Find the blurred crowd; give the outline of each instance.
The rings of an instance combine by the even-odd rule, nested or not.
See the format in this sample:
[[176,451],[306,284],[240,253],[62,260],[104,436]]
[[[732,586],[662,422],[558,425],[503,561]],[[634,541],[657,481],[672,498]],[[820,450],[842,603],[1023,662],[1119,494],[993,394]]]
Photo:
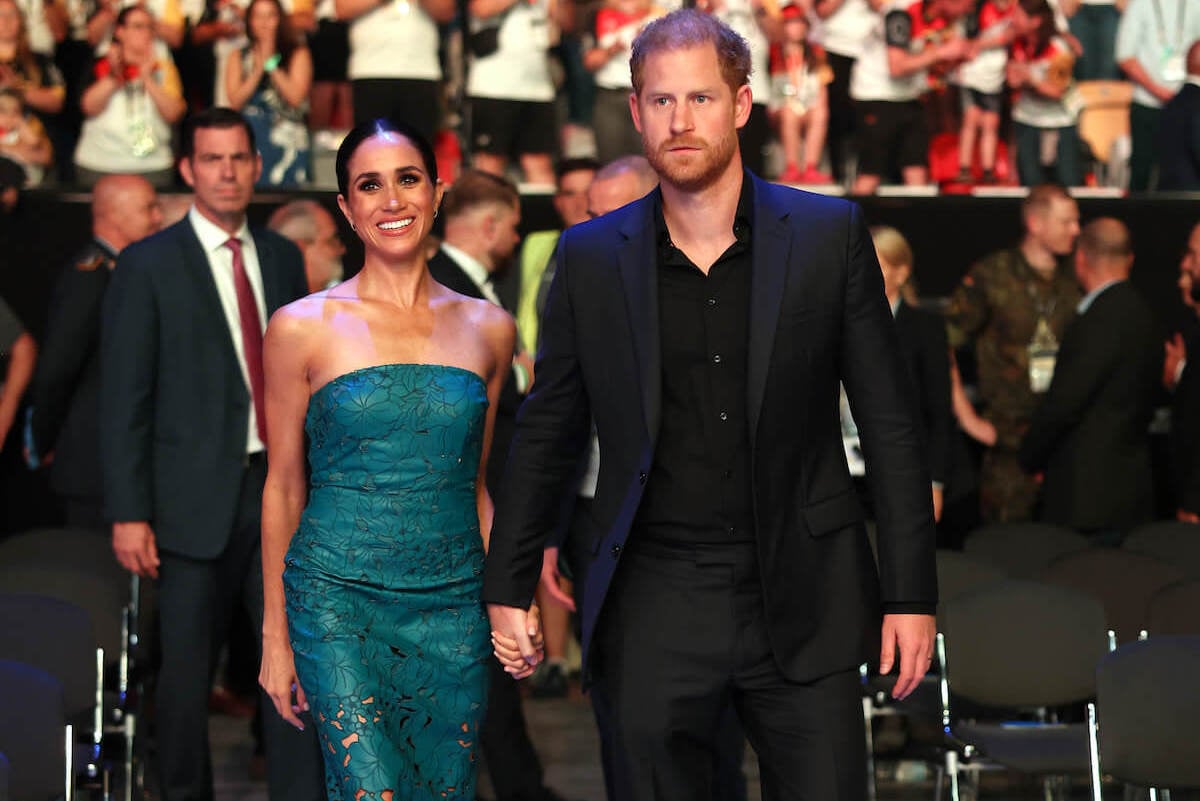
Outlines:
[[[184,114],[219,104],[240,110],[254,126],[264,163],[260,186],[304,187],[319,183],[317,165],[353,123],[387,114],[408,120],[430,138],[446,167],[470,166],[533,184],[552,185],[556,163],[567,157],[596,157],[603,163],[642,150],[628,110],[630,44],[642,25],[670,10],[676,0],[157,0],[0,0],[0,157],[24,169],[26,184],[89,188],[104,174],[139,174],[159,188],[177,185],[178,125]],[[751,170],[784,183],[839,186],[861,195],[895,183],[962,188],[995,184],[1117,185],[1130,191],[1200,189],[1200,9],[1187,0],[686,0],[723,19],[750,43],[754,110],[741,134],[743,156]],[[1081,128],[1081,116],[1102,107],[1108,111],[1097,136]]]

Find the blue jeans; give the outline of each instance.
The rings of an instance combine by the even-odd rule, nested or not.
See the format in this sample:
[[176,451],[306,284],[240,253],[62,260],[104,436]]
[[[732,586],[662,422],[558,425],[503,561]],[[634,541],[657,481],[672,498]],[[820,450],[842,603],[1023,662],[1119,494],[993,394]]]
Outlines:
[[[1014,122],[1017,170],[1021,185],[1032,186],[1053,181],[1066,187],[1083,185],[1083,173],[1081,147],[1076,125],[1054,129],[1045,129]],[[1041,163],[1041,139],[1044,131],[1057,131],[1058,135],[1055,158],[1049,169]]]
[[1115,43],[1120,14],[1114,5],[1081,5],[1078,11],[1069,21],[1070,32],[1079,40],[1084,50],[1083,55],[1075,62],[1074,75],[1077,80],[1116,80],[1122,78],[1117,66],[1115,56]]

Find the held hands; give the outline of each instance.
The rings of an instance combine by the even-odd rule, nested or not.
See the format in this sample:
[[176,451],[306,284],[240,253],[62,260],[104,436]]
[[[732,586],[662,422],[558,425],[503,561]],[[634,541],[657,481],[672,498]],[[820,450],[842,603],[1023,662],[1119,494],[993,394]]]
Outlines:
[[305,694],[296,677],[293,651],[286,639],[264,637],[262,661],[259,678],[260,685],[270,698],[281,718],[297,729],[303,731],[305,727],[299,716],[303,712],[308,711],[309,707]]
[[158,577],[159,558],[157,552],[155,535],[150,525],[144,521],[114,523],[112,536],[114,553],[119,563],[129,571],[140,576],[154,578]]
[[519,680],[530,676],[543,657],[543,640],[540,625],[540,613],[536,604],[532,604],[529,610],[497,604],[488,604],[488,612],[491,623],[493,652],[507,673]]
[[936,632],[935,616],[916,614],[885,614],[883,618],[879,673],[883,675],[890,673],[896,662],[896,652],[899,651],[899,674],[892,692],[893,699],[902,700],[912,693],[931,666]]

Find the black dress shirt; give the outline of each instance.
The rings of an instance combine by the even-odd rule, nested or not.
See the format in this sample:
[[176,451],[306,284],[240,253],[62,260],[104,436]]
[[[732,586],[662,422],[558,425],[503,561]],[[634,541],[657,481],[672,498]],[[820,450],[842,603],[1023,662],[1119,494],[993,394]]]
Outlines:
[[662,368],[661,421],[654,461],[635,524],[640,540],[676,543],[746,543],[754,540],[746,391],[753,204],[750,181],[744,178],[733,228],[735,240],[705,274],[671,242],[660,202],[655,206],[659,318]]

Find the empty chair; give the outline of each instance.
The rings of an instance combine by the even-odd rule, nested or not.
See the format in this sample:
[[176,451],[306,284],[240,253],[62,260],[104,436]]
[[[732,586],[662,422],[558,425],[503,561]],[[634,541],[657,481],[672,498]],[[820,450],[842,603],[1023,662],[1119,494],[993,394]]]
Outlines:
[[992,565],[983,563],[964,553],[940,548],[936,553],[936,561],[939,601],[944,604],[948,600],[1001,581],[1008,577],[1006,572]]
[[1145,622],[1145,627],[1152,637],[1163,635],[1200,635],[1200,579],[1190,578],[1166,585],[1153,594],[1148,601]]
[[10,660],[0,660],[0,751],[6,755],[9,763],[9,791],[15,801],[51,801],[64,797],[71,798],[70,784],[67,780],[67,740],[61,685],[49,674],[35,667]]
[[1099,736],[1099,769],[1128,784],[1159,789],[1200,789],[1200,760],[1196,757],[1195,726],[1200,717],[1200,693],[1195,692],[1195,677],[1200,674],[1200,637],[1152,636],[1146,640],[1124,645],[1101,660],[1096,671]]
[[28,562],[33,558],[87,568],[92,573],[109,579],[117,586],[128,592],[128,574],[120,565],[113,554],[110,537],[93,530],[65,528],[40,528],[26,531],[0,541],[0,566],[8,561]]
[[[1089,733],[1086,724],[1059,724],[1044,719],[1045,708],[1082,705],[1094,694],[1096,663],[1107,647],[1104,611],[1099,601],[1082,592],[1026,580],[1010,579],[945,601],[941,617],[946,656],[945,669],[950,692],[956,697],[1003,712],[998,720],[957,721],[948,709],[952,737],[960,742],[960,753],[969,761],[960,768],[976,773],[987,762],[1025,773],[1048,777],[1089,771]],[[959,767],[952,758],[947,763],[955,798]],[[1010,722],[1019,715],[1027,718],[1019,723]]]
[[1185,576],[1181,569],[1151,556],[1116,548],[1094,548],[1060,556],[1038,575],[1041,580],[1087,593],[1100,600],[1104,607],[1110,629],[1115,630],[1119,643],[1132,642],[1146,626],[1148,602],[1155,592]]
[[1180,568],[1195,578],[1200,578],[1200,525],[1171,520],[1173,521],[1159,521],[1141,526],[1131,532],[1122,543],[1123,549],[1151,555]]
[[1004,523],[984,526],[966,536],[963,553],[979,562],[1000,570],[1014,577],[1031,578],[1056,558],[1064,554],[1088,548],[1090,543],[1084,536],[1069,529],[1042,523]]

